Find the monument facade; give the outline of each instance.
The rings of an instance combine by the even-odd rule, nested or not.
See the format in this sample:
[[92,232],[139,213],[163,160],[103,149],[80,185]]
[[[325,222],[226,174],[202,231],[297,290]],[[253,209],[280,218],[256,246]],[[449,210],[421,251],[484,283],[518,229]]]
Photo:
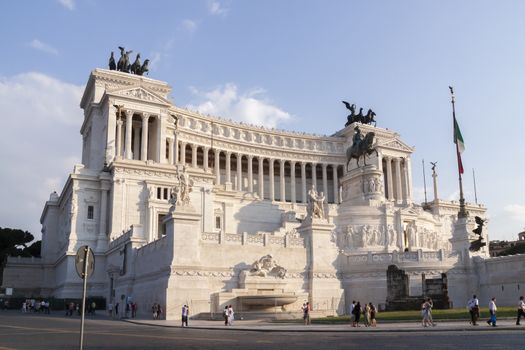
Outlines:
[[[88,245],[95,251],[96,267],[88,287],[88,295],[105,297],[109,303],[137,301],[139,314],[148,315],[153,302],[164,305],[167,319],[179,318],[182,305],[188,305],[193,315],[217,313],[232,303],[238,312],[299,313],[303,303],[308,300],[317,314],[343,314],[352,300],[385,304],[387,300],[387,268],[393,264],[405,272],[407,293],[412,296],[423,295],[422,280],[446,276],[450,302],[461,307],[470,293],[480,290],[477,262],[488,258],[487,247],[476,253],[468,252],[469,234],[475,228],[474,214],[484,218],[485,208],[480,205],[467,205],[470,217],[457,220],[458,203],[436,199],[425,208],[413,202],[411,154],[415,151],[403,141],[398,133],[353,119],[330,137],[265,128],[201,114],[176,106],[168,98],[171,88],[166,82],[114,70],[96,69],[90,75],[80,105],[84,112],[82,128],[82,163],[75,166],[60,194],[52,193],[41,216],[43,242],[41,259],[10,258],[3,284],[22,294],[62,297],[80,297],[82,284],[75,271],[74,260],[78,246]],[[375,150],[359,160],[348,157],[347,151],[361,141]]]

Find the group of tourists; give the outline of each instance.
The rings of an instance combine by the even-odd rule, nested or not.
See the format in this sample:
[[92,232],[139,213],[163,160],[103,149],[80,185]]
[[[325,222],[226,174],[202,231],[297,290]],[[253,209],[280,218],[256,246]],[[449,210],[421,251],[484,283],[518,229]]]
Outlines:
[[22,313],[33,312],[37,312],[41,313],[50,314],[50,305],[49,301],[43,300],[39,301],[34,299],[26,299],[22,304]]
[[161,305],[157,303],[154,303],[152,306],[152,312],[153,318],[154,320],[158,320],[162,318],[162,315],[163,311]]
[[[472,295],[474,296],[467,302],[467,308],[470,314],[470,324],[474,326],[478,325],[478,321],[480,317],[480,313],[479,300],[476,295]],[[485,322],[489,325],[496,327],[496,323],[497,319],[496,317],[497,311],[496,298],[493,296],[489,302],[488,308],[490,316],[490,318]],[[516,325],[520,325],[520,321],[523,316],[525,319],[525,305],[524,296],[520,296],[518,304]]]
[[352,327],[360,327],[360,322],[362,318],[363,324],[367,327],[374,327],[378,324],[376,320],[377,308],[371,302],[367,303],[363,306],[361,305],[360,301],[352,301],[350,308],[351,323]]
[[227,326],[231,326],[233,325],[234,317],[234,311],[232,305],[228,305],[227,307],[226,305],[223,311],[224,325]]

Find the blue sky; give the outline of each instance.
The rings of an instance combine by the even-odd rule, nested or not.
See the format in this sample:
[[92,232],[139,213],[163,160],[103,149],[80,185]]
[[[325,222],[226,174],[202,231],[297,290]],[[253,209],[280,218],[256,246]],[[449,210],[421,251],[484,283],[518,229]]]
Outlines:
[[[525,186],[523,182],[525,140],[522,136],[525,120],[522,104],[525,94],[525,2],[517,1],[202,1],[148,1],[51,0],[5,2],[0,13],[0,44],[3,49],[0,70],[0,113],[3,126],[0,130],[0,197],[0,226],[17,227],[39,233],[39,219],[44,202],[52,190],[61,190],[67,174],[80,159],[82,111],[77,106],[91,69],[107,66],[110,50],[118,56],[118,45],[123,46],[152,60],[150,77],[166,81],[173,87],[172,98],[175,103],[224,117],[288,129],[330,135],[344,126],[347,112],[340,101],[346,100],[376,112],[379,126],[398,131],[406,143],[416,147],[412,164],[416,199],[423,200],[422,159],[438,162],[440,198],[457,199],[457,175],[452,130],[449,84],[455,86],[457,115],[466,145],[464,156],[466,200],[474,203],[472,168],[476,171],[478,201],[488,206],[490,239],[514,239],[525,226]],[[427,191],[431,200],[430,171],[427,167]]]

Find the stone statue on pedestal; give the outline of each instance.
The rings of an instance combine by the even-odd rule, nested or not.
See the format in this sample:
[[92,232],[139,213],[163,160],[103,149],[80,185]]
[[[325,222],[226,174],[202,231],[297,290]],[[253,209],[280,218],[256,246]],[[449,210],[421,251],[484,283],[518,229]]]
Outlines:
[[325,218],[324,205],[325,197],[323,192],[319,193],[315,190],[315,186],[313,184],[312,187],[308,192],[308,196],[307,215],[313,218],[318,218],[323,219]]

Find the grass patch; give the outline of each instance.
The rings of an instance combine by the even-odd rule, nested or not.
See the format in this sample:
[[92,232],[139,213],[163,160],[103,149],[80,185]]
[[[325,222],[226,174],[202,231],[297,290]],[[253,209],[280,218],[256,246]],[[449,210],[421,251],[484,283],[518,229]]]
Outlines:
[[[410,310],[408,311],[386,311],[377,313],[376,316],[378,322],[385,321],[421,321],[421,310]],[[453,309],[436,309],[432,310],[432,315],[434,320],[470,320],[470,315],[466,308],[457,308]],[[320,318],[316,318],[312,320],[312,323],[321,324],[331,324],[350,323],[350,316],[346,315],[347,316],[340,316]],[[509,317],[516,317],[517,313],[515,307],[498,307],[497,318]],[[482,307],[480,314],[480,319],[487,319],[490,317],[488,309]]]

